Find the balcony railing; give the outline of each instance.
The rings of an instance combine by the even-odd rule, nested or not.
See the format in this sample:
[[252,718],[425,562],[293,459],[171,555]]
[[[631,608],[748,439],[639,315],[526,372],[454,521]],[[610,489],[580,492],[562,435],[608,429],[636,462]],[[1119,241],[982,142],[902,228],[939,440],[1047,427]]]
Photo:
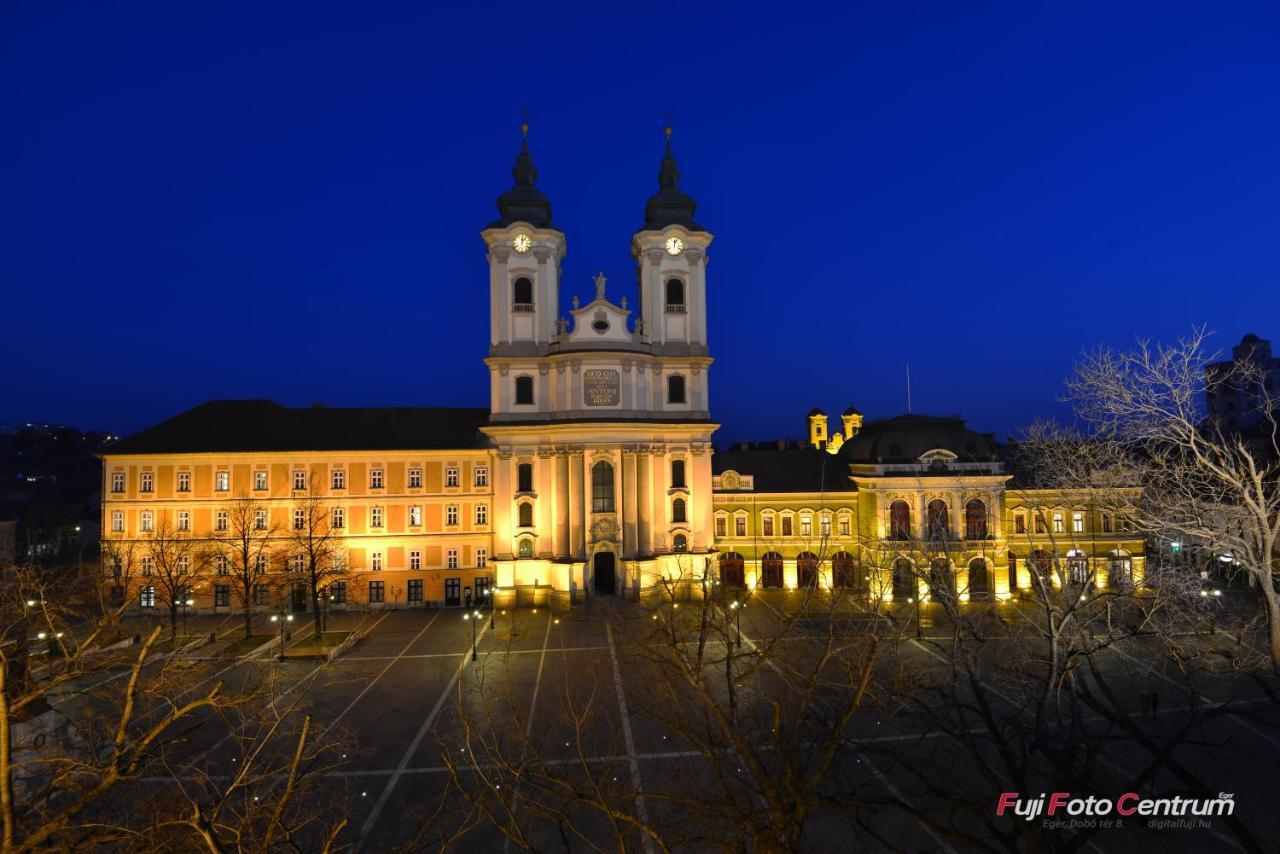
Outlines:
[[534,313],[534,303],[513,303],[512,308],[512,312],[523,313]]
[[671,314],[682,314],[686,313],[686,306],[683,304],[666,304],[665,308],[665,312]]

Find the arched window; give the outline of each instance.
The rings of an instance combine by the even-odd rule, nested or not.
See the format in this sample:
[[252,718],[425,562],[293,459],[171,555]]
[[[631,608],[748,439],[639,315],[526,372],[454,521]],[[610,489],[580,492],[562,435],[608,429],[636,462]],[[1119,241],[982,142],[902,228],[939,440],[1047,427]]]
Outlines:
[[687,512],[685,499],[677,498],[672,501],[672,521],[675,523],[687,523]]
[[533,377],[529,376],[520,376],[515,379],[515,403],[518,405],[533,405],[534,401],[534,384]]
[[986,504],[981,500],[975,498],[968,501],[965,506],[965,518],[966,540],[979,540],[984,539],[988,536],[987,529],[987,519]]
[[668,378],[668,403],[682,404],[686,402],[686,389],[685,378],[680,375],[673,375]]
[[909,540],[911,536],[910,511],[909,505],[904,500],[893,501],[890,507],[890,538],[896,540]]
[[533,504],[528,502],[524,502],[518,505],[518,527],[525,528],[529,528],[533,527]]
[[681,534],[677,534],[673,539],[673,551],[676,553],[683,553],[687,551],[687,539],[685,535]]
[[940,499],[931,500],[926,508],[927,518],[927,532],[930,540],[943,540],[949,537],[948,510],[946,503]]
[[1118,549],[1111,551],[1108,557],[1109,571],[1109,585],[1113,587],[1124,588],[1130,587],[1133,583],[1132,560],[1130,556],[1126,551]]
[[667,280],[665,293],[666,299],[666,311],[670,313],[684,313],[685,309],[685,304],[684,283],[680,280],[675,278]]
[[532,540],[526,539],[521,539],[518,545],[518,557],[523,558],[529,558],[533,557],[533,544]]
[[719,562],[721,583],[728,586],[739,587],[745,586],[745,562],[741,553],[727,552],[720,557]]
[[671,484],[672,488],[686,488],[686,474],[685,461],[681,460],[673,460],[671,464]]
[[1082,550],[1074,549],[1067,552],[1067,574],[1070,583],[1076,585],[1084,585],[1088,583],[1090,574],[1088,557]]
[[517,492],[533,492],[533,467],[531,463],[520,463],[517,468],[518,478]]
[[530,279],[521,277],[515,280],[513,284],[513,297],[512,299],[514,311],[533,311],[533,286]]
[[892,573],[892,595],[895,600],[906,600],[914,597],[915,589],[915,573],[913,564],[906,558],[899,558],[894,563]]
[[783,586],[783,559],[781,554],[776,552],[768,552],[761,557],[761,584],[765,587],[779,588]]
[[818,579],[818,556],[811,552],[802,552],[797,557],[797,567],[798,583],[801,588],[816,587]]
[[592,512],[598,513],[615,511],[614,488],[614,468],[608,461],[600,460],[595,463],[592,468]]

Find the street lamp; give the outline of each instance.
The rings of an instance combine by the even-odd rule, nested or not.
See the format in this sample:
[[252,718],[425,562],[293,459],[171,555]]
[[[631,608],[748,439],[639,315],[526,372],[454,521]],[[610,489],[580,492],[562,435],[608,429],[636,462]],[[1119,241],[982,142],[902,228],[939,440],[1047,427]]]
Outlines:
[[183,629],[184,635],[189,635],[188,620],[187,621],[189,610],[195,603],[194,598],[186,598],[183,602]]
[[471,620],[472,634],[472,661],[477,661],[477,625],[482,616],[478,609],[475,611],[463,614],[464,621]]
[[490,591],[489,595],[490,601],[490,612],[491,614],[490,627],[491,631],[496,629],[496,597],[501,592],[500,588],[493,587]]
[[741,612],[745,608],[745,604],[735,600],[730,605],[730,609],[735,612],[736,632],[736,647],[741,648],[742,637],[740,623]]
[[280,623],[280,650],[278,658],[284,660],[285,627],[286,623],[294,621],[294,616],[290,613],[286,613],[282,602],[278,614],[271,615],[271,621]]

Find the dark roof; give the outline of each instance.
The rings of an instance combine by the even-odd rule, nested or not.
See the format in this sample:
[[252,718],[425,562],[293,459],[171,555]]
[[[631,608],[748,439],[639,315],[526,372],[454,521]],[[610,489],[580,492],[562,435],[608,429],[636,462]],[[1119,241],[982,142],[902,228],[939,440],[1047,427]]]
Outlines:
[[955,453],[961,462],[981,462],[998,460],[998,453],[994,435],[978,433],[968,428],[962,418],[908,414],[867,423],[853,439],[845,443],[841,450],[841,457],[851,463],[902,463],[913,462],[930,449],[944,449]]
[[713,453],[713,473],[720,474],[729,470],[754,477],[754,492],[839,492],[852,491],[856,488],[849,478],[847,466],[838,456],[808,446],[791,448],[739,449]]
[[697,206],[695,201],[680,189],[679,184],[681,174],[676,164],[670,141],[670,128],[666,128],[667,142],[658,177],[659,191],[648,199],[645,209],[645,224],[641,231],[661,230],[670,225],[680,225],[690,231],[702,231],[706,230],[694,222],[693,217]]
[[506,227],[517,221],[526,222],[537,228],[554,228],[549,198],[536,188],[537,172],[527,145],[527,126],[523,126],[521,148],[512,171],[515,181],[513,187],[501,195],[497,201],[500,217],[489,227]]
[[484,446],[485,439],[478,429],[489,420],[489,410],[480,408],[331,408],[319,405],[307,408],[287,408],[269,400],[224,400],[207,402],[103,449],[108,454],[292,451],[470,449]]

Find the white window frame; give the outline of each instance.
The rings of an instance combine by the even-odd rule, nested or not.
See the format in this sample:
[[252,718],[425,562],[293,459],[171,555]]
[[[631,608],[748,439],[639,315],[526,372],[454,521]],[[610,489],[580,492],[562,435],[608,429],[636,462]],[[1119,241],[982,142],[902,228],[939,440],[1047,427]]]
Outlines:
[[479,465],[474,468],[473,481],[475,487],[488,487],[487,466]]
[[345,529],[345,508],[341,507],[333,507],[330,512],[330,527],[336,529]]
[[176,530],[183,532],[189,532],[191,529],[191,519],[190,512],[185,510],[181,510],[176,512]]
[[229,516],[227,510],[217,510],[215,516],[215,531],[220,532],[224,532],[228,530],[229,524]]
[[477,548],[475,551],[476,566],[482,568],[487,566],[487,548]]
[[445,486],[449,488],[454,488],[458,487],[460,483],[459,468],[456,466],[448,466],[445,471]]
[[380,506],[373,506],[370,511],[370,528],[383,528],[385,523],[383,508]]
[[254,519],[254,530],[263,531],[267,529],[268,519],[268,515],[266,509],[255,510]]
[[1072,533],[1085,533],[1085,526],[1084,513],[1080,511],[1074,511],[1072,514]]
[[734,517],[735,532],[735,536],[740,538],[747,536],[747,515],[744,513],[736,513]]
[[474,513],[475,523],[478,526],[488,525],[488,509],[487,504],[476,504]]
[[1052,512],[1051,532],[1056,534],[1059,533],[1065,533],[1065,526],[1063,513],[1058,511]]
[[215,472],[215,491],[222,492],[229,491],[230,485],[230,472],[227,470],[219,470]]
[[409,508],[409,517],[408,522],[410,527],[420,527],[422,524],[422,515],[423,509],[421,505],[411,505]]
[[180,471],[177,473],[176,488],[176,492],[190,492],[191,488],[191,473],[188,471]]
[[306,530],[306,510],[302,508],[295,508],[293,514],[293,530],[298,531]]
[[447,550],[446,555],[446,569],[455,569],[459,568],[459,554],[458,549],[452,548]]
[[125,493],[126,476],[124,472],[113,472],[111,476],[111,493]]
[[385,481],[383,468],[370,468],[370,489],[383,489]]
[[446,506],[445,522],[446,526],[457,526],[459,523],[459,506],[455,504],[451,504]]
[[376,572],[382,571],[383,567],[383,553],[380,551],[372,551],[370,557],[370,570]]
[[345,470],[342,468],[335,468],[331,470],[331,489],[336,490],[345,490]]
[[411,550],[409,553],[409,570],[421,570],[421,552],[418,550]]
[[306,469],[295,469],[293,472],[293,489],[296,491],[303,491],[307,489]]
[[112,511],[111,520],[111,531],[114,533],[124,533],[124,511],[116,510]]
[[154,515],[153,511],[147,510],[143,510],[140,514],[139,529],[141,532],[148,533],[154,531]]
[[422,488],[422,467],[412,467],[409,471],[409,475],[408,482],[409,488]]
[[140,481],[139,492],[147,493],[154,492],[154,473],[150,472],[142,472],[140,475]]

